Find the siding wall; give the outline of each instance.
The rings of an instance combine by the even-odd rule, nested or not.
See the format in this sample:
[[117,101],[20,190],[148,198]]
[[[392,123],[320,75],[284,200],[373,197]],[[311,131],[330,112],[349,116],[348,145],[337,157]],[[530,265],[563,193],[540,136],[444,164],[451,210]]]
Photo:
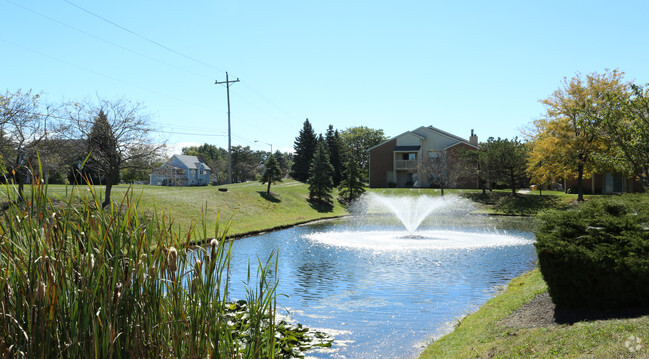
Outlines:
[[374,148],[369,151],[370,165],[370,188],[381,188],[387,187],[388,183],[387,177],[388,173],[393,171],[393,151],[397,144],[396,138],[379,146]]

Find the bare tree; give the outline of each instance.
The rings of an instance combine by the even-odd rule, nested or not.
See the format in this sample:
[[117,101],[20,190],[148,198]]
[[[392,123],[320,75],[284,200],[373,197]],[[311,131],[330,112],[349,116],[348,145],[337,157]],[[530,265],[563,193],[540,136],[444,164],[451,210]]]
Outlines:
[[464,170],[462,160],[458,154],[454,151],[445,151],[436,151],[428,158],[422,161],[419,166],[419,171],[429,183],[440,187],[442,197],[444,194],[444,190],[455,185],[457,179]]
[[46,157],[48,150],[47,141],[60,135],[62,131],[61,124],[57,115],[58,107],[41,103],[41,94],[34,94],[30,91],[24,92],[19,90],[14,93],[7,91],[4,95],[0,95],[0,158],[7,175],[18,187],[19,200],[23,199],[24,184],[31,180],[35,174],[31,172],[32,167],[38,168],[37,157],[41,156]]
[[68,114],[71,120],[77,126],[79,138],[85,138],[87,142],[88,166],[95,171],[105,184],[105,196],[102,206],[106,208],[111,202],[111,187],[119,181],[120,170],[142,166],[142,164],[157,160],[161,155],[165,147],[165,143],[156,143],[150,136],[151,130],[150,115],[146,114],[142,105],[122,98],[115,100],[100,99],[97,104],[87,102],[80,104],[74,104],[69,107]]

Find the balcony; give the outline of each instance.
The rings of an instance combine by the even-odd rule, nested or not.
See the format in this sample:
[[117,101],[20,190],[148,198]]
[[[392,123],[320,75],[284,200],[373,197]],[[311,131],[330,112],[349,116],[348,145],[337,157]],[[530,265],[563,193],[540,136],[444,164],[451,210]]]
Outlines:
[[418,167],[418,160],[396,160],[395,163],[395,170],[416,170]]

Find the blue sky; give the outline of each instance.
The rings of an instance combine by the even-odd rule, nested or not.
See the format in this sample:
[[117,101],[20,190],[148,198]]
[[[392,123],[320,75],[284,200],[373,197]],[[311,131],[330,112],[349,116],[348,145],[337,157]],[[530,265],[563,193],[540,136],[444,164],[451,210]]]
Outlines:
[[[231,86],[233,145],[248,145],[257,150],[279,149],[289,151],[306,117],[318,132],[324,132],[329,124],[340,130],[357,125],[383,129],[388,137],[429,124],[467,139],[472,128],[481,138],[520,136],[520,129],[542,114],[543,106],[537,102],[558,88],[563,77],[616,68],[626,73],[626,79],[649,83],[649,28],[645,25],[649,14],[649,2],[523,1],[490,2],[392,1],[121,1],[100,2],[75,0],[19,1],[0,0],[0,90],[31,89],[44,92],[50,102],[98,97],[111,98],[123,97],[146,104],[159,135],[173,145],[209,143],[226,148],[227,120],[226,88],[213,82],[225,80],[225,71],[241,81]],[[124,30],[89,13],[89,11],[130,31]]]

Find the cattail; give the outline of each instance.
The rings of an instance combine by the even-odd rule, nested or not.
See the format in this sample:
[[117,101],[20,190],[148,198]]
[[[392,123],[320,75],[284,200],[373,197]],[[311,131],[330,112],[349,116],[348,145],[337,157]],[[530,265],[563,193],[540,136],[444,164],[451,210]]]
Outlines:
[[197,277],[201,275],[202,269],[202,261],[199,259],[197,259],[195,264],[194,269],[195,274]]
[[121,293],[120,291],[122,287],[122,283],[118,282],[114,290],[113,301],[113,305],[117,305],[116,304],[121,295]]
[[218,245],[218,240],[215,238],[210,241],[211,251],[211,255],[212,259],[214,258],[216,253],[216,249]]
[[45,298],[46,292],[46,286],[44,282],[43,281],[39,281],[37,285],[36,297],[38,300],[42,300]]
[[168,267],[171,272],[175,272],[177,268],[177,252],[175,248],[174,247],[170,247],[168,252],[167,261]]

